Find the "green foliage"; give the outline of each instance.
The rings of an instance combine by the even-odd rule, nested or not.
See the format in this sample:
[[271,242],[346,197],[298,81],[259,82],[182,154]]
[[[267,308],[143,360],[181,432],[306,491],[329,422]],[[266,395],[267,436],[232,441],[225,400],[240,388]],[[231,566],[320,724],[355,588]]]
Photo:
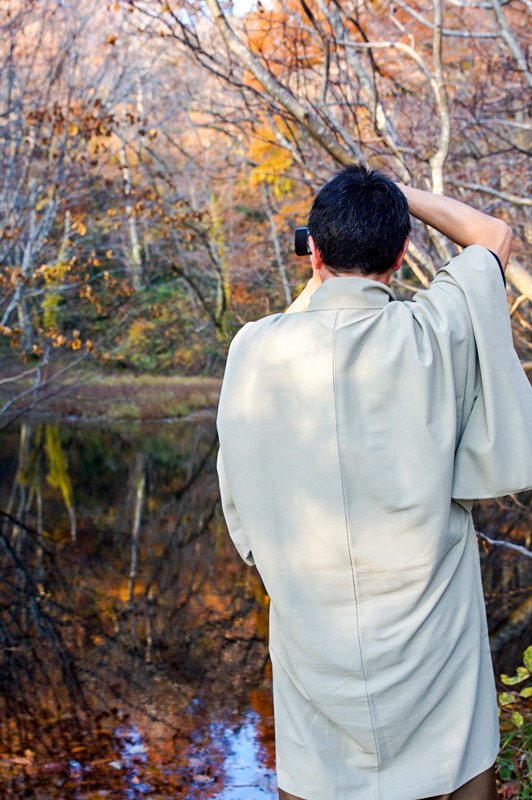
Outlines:
[[266,221],[266,215],[261,210],[249,207],[245,205],[241,204],[237,204],[234,208],[235,211],[241,214],[248,220],[252,222],[263,223]]
[[515,699],[513,695],[505,692],[499,694],[498,701],[500,706],[506,706],[511,704],[515,702]]
[[517,669],[517,675],[510,677],[504,674],[501,675],[501,680],[504,684],[509,685],[514,685],[519,683],[527,679],[530,675],[529,671],[526,667],[520,666]]
[[524,719],[522,714],[518,711],[514,711],[512,715],[512,720],[513,724],[517,727],[522,727],[524,724]]
[[138,421],[140,418],[140,410],[139,406],[133,403],[123,402],[119,402],[110,405],[105,414],[111,419],[133,420]]
[[138,313],[130,319],[128,327],[118,340],[109,357],[111,361],[144,373],[157,373],[178,372],[185,375],[206,372],[212,374],[214,364],[221,371],[225,352],[224,348],[217,339],[213,325],[208,323],[198,324],[197,312],[189,294],[172,284],[162,283],[146,291]]
[[532,645],[525,650],[523,660],[524,664],[529,673],[532,674]]
[[[532,695],[532,686],[527,686],[518,691],[501,692],[498,696],[501,736],[501,747],[497,763],[497,774],[506,797],[511,797],[517,800],[531,800],[532,794],[528,778],[532,772],[532,718],[529,699]],[[508,686],[514,686],[532,678],[532,645],[525,650],[523,661],[525,666],[519,666],[515,676],[501,675],[501,681]]]

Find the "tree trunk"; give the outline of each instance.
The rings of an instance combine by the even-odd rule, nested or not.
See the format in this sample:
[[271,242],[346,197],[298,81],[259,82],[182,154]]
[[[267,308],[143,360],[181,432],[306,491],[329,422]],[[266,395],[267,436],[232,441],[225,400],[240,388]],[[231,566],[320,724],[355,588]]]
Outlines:
[[276,226],[272,204],[267,185],[262,182],[261,187],[263,198],[265,211],[270,225],[270,233],[271,239],[274,249],[276,261],[285,298],[286,304],[290,305],[292,301],[290,286],[288,280],[279,238]]
[[131,192],[132,188],[129,161],[125,139],[122,135],[119,151],[119,157],[122,171],[123,187],[128,230],[129,246],[128,270],[130,275],[132,288],[136,291],[140,290],[143,286],[142,261],[141,249],[134,209],[131,200]]

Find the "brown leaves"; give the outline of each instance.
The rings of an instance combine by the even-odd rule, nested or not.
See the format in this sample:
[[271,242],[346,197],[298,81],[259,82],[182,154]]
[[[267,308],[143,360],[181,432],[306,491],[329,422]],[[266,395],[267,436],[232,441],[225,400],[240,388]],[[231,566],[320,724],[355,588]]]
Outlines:
[[519,798],[520,790],[519,783],[516,781],[512,781],[499,787],[498,791],[498,795],[501,800],[511,800],[514,798]]

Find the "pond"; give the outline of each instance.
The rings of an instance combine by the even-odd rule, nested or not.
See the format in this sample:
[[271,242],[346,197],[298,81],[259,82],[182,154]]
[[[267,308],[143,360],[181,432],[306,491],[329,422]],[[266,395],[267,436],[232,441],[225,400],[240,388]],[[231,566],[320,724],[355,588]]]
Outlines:
[[[267,650],[268,599],[257,573],[240,561],[227,536],[220,508],[215,463],[217,443],[213,414],[205,413],[177,423],[154,425],[33,422],[11,427],[1,434],[0,509],[0,643],[0,797],[38,800],[116,798],[271,800],[276,797],[270,667]],[[496,672],[512,672],[521,660],[529,614],[530,560],[514,550],[492,546],[481,554]],[[524,497],[478,504],[477,525],[489,536],[529,546],[530,524]]]

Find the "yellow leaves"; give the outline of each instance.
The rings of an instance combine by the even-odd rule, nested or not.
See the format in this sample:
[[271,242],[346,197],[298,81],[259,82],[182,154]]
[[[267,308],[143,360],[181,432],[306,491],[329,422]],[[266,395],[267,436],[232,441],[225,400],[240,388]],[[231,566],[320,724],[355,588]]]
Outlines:
[[[501,676],[501,681],[506,685],[512,686],[521,683],[531,677],[532,671],[532,646],[528,646],[525,651],[523,658],[524,666],[518,666],[516,675],[510,676],[503,674]],[[507,692],[503,692],[499,697],[499,705],[506,705],[515,701],[515,696]],[[526,699],[532,695],[532,687],[527,687],[519,692],[520,696]]]
[[292,224],[294,220],[299,220],[307,218],[312,200],[311,198],[306,198],[295,200],[288,198],[288,202],[281,203],[275,217],[276,224],[283,226],[287,224],[287,223]]
[[64,500],[65,504],[69,510],[72,508],[72,488],[68,470],[67,460],[62,447],[59,436],[59,429],[57,425],[46,425],[45,438],[45,449],[48,460],[49,470],[47,477],[48,482],[52,487],[60,490]]
[[275,134],[271,126],[265,125],[259,128],[254,135],[250,146],[248,150],[248,157],[254,162],[260,163],[267,158],[273,148],[278,148],[278,145],[275,140]]
[[61,296],[57,289],[64,281],[66,273],[71,270],[71,265],[67,262],[61,259],[56,264],[50,265],[43,264],[37,271],[37,274],[43,275],[46,289],[41,304],[41,308],[43,315],[42,323],[43,327],[46,332],[52,332],[57,326],[58,316],[58,311],[61,301]]
[[47,207],[53,199],[55,190],[53,186],[49,186],[43,194],[39,198],[35,204],[35,211],[41,211]]
[[[500,709],[505,708],[514,704],[517,703],[518,699],[514,694],[503,692],[498,695],[499,715],[500,717]],[[519,710],[513,710],[510,718],[513,725],[517,727],[522,727],[524,724],[524,718],[522,714]],[[519,695],[523,697],[528,697],[530,693],[524,694],[524,690]]]
[[529,671],[526,667],[520,666],[517,669],[517,674],[511,677],[505,674],[501,674],[501,680],[504,684],[509,685],[514,685],[523,681],[527,679],[530,675]]
[[503,692],[498,695],[498,699],[499,705],[504,706],[510,705],[516,701],[513,695],[507,692]]
[[[288,150],[278,144],[275,140],[275,131],[269,126],[261,126],[253,138],[248,153],[249,157],[256,165],[251,172],[249,182],[251,187],[255,187],[263,183],[269,184],[272,188],[276,197],[279,198],[288,193],[292,187],[292,180],[284,174],[291,166],[293,162],[292,156]],[[282,120],[276,120],[280,128],[287,128]]]
[[[523,702],[532,697],[532,686],[526,686],[520,691],[504,692],[498,693],[498,712],[501,719],[501,730],[508,730],[508,724],[515,727],[522,728],[525,722],[525,718],[522,712],[527,710],[527,704]],[[501,679],[503,683],[510,686],[514,686],[527,680],[532,676],[532,646],[529,646],[525,651],[523,659],[524,665],[517,668],[517,673],[513,676],[509,676],[505,674],[501,675]]]
[[147,343],[149,340],[151,332],[155,329],[155,323],[147,320],[137,319],[130,324],[128,331],[128,337],[131,343],[134,344]]

